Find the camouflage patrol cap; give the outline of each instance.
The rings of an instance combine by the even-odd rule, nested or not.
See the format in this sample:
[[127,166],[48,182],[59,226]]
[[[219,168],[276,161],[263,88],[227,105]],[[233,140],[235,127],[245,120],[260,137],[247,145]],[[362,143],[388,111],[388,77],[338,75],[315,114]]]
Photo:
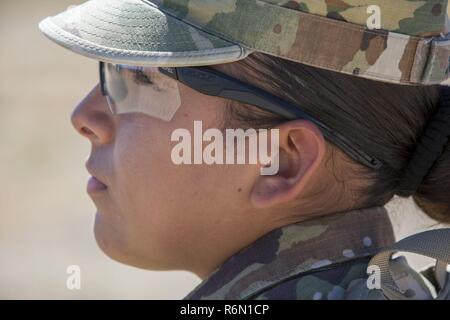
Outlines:
[[[449,77],[450,37],[447,10],[448,0],[190,0],[91,0],[54,17],[46,18],[40,25],[41,30],[52,40],[75,52],[106,62],[151,66],[189,66],[210,65],[238,61],[256,51],[317,67],[376,80],[394,83],[427,85],[440,83]],[[379,9],[381,23],[378,29],[370,28],[367,23],[373,6]]]

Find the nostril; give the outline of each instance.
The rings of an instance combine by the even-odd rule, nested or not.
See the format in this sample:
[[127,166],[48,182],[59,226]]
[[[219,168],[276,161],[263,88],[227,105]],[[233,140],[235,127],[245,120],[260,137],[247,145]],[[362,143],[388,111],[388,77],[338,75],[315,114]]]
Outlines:
[[81,130],[80,130],[83,135],[89,136],[94,134],[94,132],[88,128],[86,127],[82,127]]

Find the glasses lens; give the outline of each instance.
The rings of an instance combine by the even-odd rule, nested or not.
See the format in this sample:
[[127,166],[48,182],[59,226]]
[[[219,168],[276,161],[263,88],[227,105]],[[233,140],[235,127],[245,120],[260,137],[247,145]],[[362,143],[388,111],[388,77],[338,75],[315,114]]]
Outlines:
[[170,121],[174,116],[181,105],[181,99],[177,81],[159,72],[158,68],[148,67],[140,67],[120,65],[116,65],[107,63],[104,67],[104,87],[111,110],[114,114],[139,113],[143,113],[161,120]]

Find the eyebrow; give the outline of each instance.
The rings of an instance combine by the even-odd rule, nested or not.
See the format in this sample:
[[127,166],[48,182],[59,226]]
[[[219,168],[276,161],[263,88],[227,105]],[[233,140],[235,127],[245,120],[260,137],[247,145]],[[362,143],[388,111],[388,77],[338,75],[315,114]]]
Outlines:
[[138,83],[143,83],[153,85],[154,83],[154,82],[151,76],[149,78],[149,75],[145,73],[144,72],[142,69],[135,69],[137,70],[133,70],[135,77],[134,75],[134,80],[140,82]]

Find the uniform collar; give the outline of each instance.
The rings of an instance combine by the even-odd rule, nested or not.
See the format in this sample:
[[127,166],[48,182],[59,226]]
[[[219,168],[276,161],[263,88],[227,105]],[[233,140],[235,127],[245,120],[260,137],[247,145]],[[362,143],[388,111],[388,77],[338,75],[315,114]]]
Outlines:
[[383,248],[394,243],[393,230],[386,209],[380,206],[367,208],[338,213],[289,225],[273,230],[260,238],[228,259],[206,279],[197,286],[185,299],[191,300],[206,299],[243,299],[248,298],[267,288],[294,276],[320,268],[326,268],[350,260],[374,255]]

